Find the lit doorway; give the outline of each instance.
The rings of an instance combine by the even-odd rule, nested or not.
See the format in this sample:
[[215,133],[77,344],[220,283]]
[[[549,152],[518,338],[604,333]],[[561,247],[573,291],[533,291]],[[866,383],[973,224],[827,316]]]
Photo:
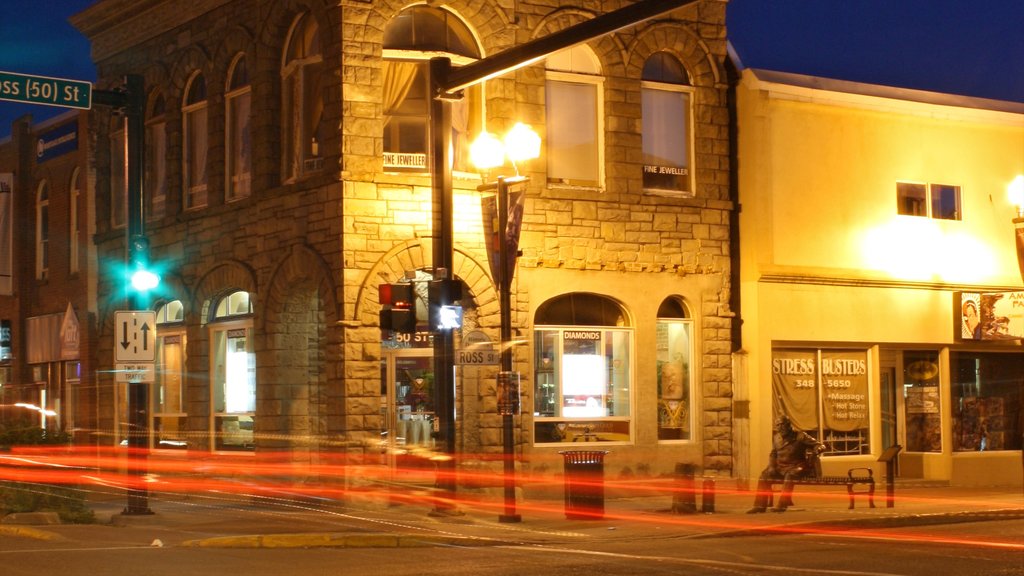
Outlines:
[[433,434],[436,415],[434,407],[433,349],[427,348],[408,348],[385,351],[381,368],[381,402],[382,422],[381,437],[388,464],[395,465],[397,456],[432,450],[434,446]]

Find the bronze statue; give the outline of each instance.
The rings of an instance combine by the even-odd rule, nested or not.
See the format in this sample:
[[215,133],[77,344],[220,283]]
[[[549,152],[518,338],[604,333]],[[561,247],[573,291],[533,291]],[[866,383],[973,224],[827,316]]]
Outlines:
[[778,502],[772,511],[783,512],[792,504],[792,493],[795,480],[816,473],[812,458],[824,450],[825,446],[806,433],[794,430],[788,417],[782,416],[776,421],[772,450],[769,457],[769,462],[759,479],[754,506],[747,513],[762,513],[766,511],[771,492],[771,481],[783,480],[782,491]]

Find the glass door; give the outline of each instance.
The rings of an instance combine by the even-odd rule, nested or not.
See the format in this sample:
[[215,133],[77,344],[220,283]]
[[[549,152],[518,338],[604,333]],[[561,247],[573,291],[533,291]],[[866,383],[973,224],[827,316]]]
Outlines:
[[432,449],[434,445],[433,433],[435,416],[434,399],[433,355],[431,349],[400,349],[386,352],[382,368],[382,400],[383,426],[381,433],[389,459],[389,463],[394,464],[394,455]]

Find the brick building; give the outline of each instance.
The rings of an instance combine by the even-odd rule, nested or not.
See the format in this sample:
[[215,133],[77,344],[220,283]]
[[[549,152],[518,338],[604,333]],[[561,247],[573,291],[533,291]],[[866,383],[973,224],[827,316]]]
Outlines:
[[[154,446],[226,451],[288,450],[298,458],[337,448],[380,455],[431,445],[433,364],[428,334],[390,336],[379,329],[378,285],[411,280],[420,288],[433,276],[427,58],[442,54],[458,67],[627,4],[583,1],[576,4],[469,2],[423,3],[305,0],[199,0],[195,2],[103,0],[71,20],[91,40],[101,88],[115,89],[127,73],[145,76],[146,96],[145,226],[154,259],[168,266],[152,307],[159,314],[157,374],[150,396]],[[530,178],[525,188],[518,264],[513,285],[515,366],[522,376],[524,414],[516,420],[516,445],[526,467],[541,471],[561,464],[558,450],[580,445],[614,450],[609,471],[666,472],[682,461],[728,476],[732,468],[730,229],[731,199],[724,0],[701,0],[670,14],[569,49],[470,89],[452,107],[455,276],[463,285],[463,327],[454,337],[498,339],[499,309],[485,235],[490,217],[478,185],[499,173],[482,174],[468,162],[469,141],[483,129],[501,134],[518,121],[531,125],[544,141],[542,158],[515,167]],[[125,260],[124,130],[121,116],[95,110],[96,244],[99,260]],[[501,452],[501,419],[496,410],[494,366],[465,366],[456,368],[457,451],[465,456]],[[124,305],[116,276],[100,275],[95,307],[101,367],[113,363],[113,313]],[[123,436],[126,420],[125,387],[99,371],[99,427]]]
[[87,159],[91,150],[89,114],[70,111],[36,125],[28,115],[13,122],[11,136],[0,141],[0,263],[0,318],[3,323],[0,340],[0,405],[4,406],[0,419],[8,424],[28,421],[47,429],[71,431],[78,442],[96,442],[97,394],[94,359],[96,306],[95,251],[90,239],[94,217],[91,202],[93,176]]

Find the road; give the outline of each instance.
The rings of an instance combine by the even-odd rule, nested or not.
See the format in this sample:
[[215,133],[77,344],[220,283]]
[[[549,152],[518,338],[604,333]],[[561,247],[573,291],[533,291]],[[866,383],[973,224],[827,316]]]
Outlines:
[[0,534],[0,565],[5,576],[90,575],[120,576],[202,574],[261,576],[371,575],[416,576],[441,573],[447,576],[558,575],[730,575],[925,576],[952,574],[959,576],[993,576],[1024,575],[1024,553],[1021,549],[1024,520],[1012,519],[911,528],[836,531],[832,533],[706,537],[623,533],[621,538],[569,538],[545,545],[471,547],[257,549],[210,549],[173,546],[160,547],[134,540],[138,533],[129,528],[115,529],[100,543],[89,537],[89,527],[67,532],[64,539],[48,541]]

